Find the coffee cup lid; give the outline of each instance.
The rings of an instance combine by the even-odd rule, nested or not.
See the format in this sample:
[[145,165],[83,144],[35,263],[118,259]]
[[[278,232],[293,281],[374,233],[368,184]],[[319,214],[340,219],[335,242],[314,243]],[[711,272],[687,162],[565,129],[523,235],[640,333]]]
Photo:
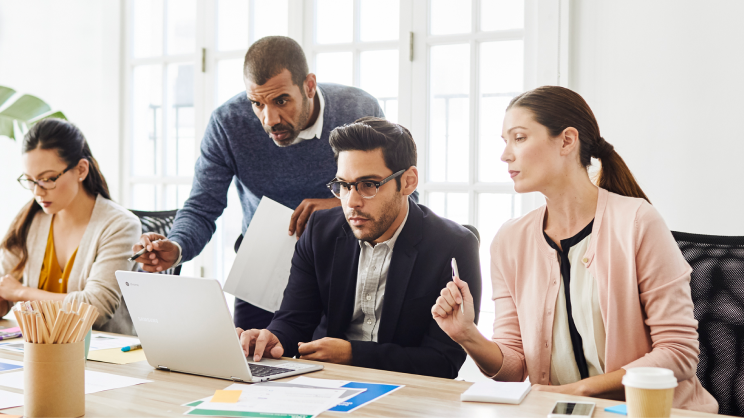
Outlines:
[[676,387],[678,385],[677,380],[671,370],[663,368],[651,367],[637,367],[628,369],[622,380],[623,385],[635,388],[644,389],[667,389]]

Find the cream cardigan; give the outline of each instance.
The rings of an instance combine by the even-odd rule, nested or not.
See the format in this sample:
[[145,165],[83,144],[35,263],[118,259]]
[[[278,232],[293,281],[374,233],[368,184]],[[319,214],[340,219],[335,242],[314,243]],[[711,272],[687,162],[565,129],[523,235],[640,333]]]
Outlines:
[[[114,274],[118,270],[134,270],[135,262],[128,261],[133,243],[137,242],[141,234],[141,225],[139,219],[129,211],[110,200],[98,195],[90,220],[79,245],[75,261],[69,277],[65,302],[79,301],[94,305],[98,310],[99,316],[94,325],[94,329],[98,330],[132,335],[136,334],[130,316]],[[27,239],[27,246],[29,257],[24,270],[22,284],[37,289],[51,223],[52,216],[40,211],[32,222]],[[19,259],[18,255],[2,250],[0,254],[0,277],[9,273],[15,266]]]
[[[697,324],[693,314],[690,284],[691,268],[683,257],[668,228],[655,208],[642,199],[624,197],[600,188],[591,242],[581,261],[596,280],[599,296],[599,303],[606,333],[605,356],[605,373],[636,367],[661,367],[671,369],[679,383],[674,395],[673,407],[715,413],[719,410],[717,402],[702,386],[696,375],[699,351]],[[547,209],[543,206],[518,219],[509,221],[502,226],[491,246],[491,271],[496,315],[493,338],[504,354],[501,370],[492,378],[503,381],[523,381],[528,375],[533,384],[549,385],[554,309],[560,286],[560,267],[556,254],[543,237],[543,220]]]

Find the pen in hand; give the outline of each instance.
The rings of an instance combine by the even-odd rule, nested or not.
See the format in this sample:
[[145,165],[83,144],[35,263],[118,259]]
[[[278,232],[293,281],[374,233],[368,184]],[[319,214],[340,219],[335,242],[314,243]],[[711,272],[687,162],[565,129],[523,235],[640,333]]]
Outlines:
[[[453,282],[455,277],[459,277],[459,273],[456,260],[455,258],[452,258],[451,264],[452,270],[452,274]],[[462,300],[460,304],[461,309],[461,313],[464,314],[464,299],[461,293],[461,298]]]
[[[147,248],[145,245],[143,248],[134,254],[129,258],[128,257],[128,261],[133,261],[135,260],[147,252]],[[152,241],[151,244],[152,244],[161,240],[155,240],[157,241]]]

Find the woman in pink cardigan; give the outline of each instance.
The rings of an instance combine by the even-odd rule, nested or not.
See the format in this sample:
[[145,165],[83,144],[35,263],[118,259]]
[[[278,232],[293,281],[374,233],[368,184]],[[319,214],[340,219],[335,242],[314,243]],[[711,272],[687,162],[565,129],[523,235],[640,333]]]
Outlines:
[[[662,367],[672,370],[680,385],[675,389],[674,407],[717,413],[718,403],[701,385],[695,374],[698,362],[699,344],[689,285],[691,271],[659,213],[652,206],[617,151],[601,137],[594,114],[580,95],[562,87],[544,86],[517,96],[508,106],[501,133],[506,145],[500,160],[506,162],[517,193],[541,192],[548,204],[503,225],[491,244],[491,271],[496,315],[492,341],[483,337],[474,324],[474,305],[467,284],[458,278],[443,289],[431,312],[441,328],[465,349],[486,375],[500,381],[522,381],[529,376],[534,390],[624,400],[624,389],[621,380],[627,369],[635,367]],[[602,165],[594,185],[587,171],[594,156]],[[458,306],[464,302],[464,314]]]

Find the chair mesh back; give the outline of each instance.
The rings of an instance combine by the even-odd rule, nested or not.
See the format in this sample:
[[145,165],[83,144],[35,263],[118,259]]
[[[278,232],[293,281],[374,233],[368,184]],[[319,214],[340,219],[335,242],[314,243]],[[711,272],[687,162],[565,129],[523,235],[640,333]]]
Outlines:
[[[172,226],[178,210],[154,212],[131,210],[140,220],[143,233],[156,233],[165,236],[167,236]],[[158,274],[166,274],[179,275],[181,270],[181,265],[161,272]]]
[[703,385],[719,402],[719,414],[744,416],[744,237],[734,237],[712,236],[672,232],[685,258],[692,268],[691,286],[695,317],[699,322],[700,355],[697,376]]

